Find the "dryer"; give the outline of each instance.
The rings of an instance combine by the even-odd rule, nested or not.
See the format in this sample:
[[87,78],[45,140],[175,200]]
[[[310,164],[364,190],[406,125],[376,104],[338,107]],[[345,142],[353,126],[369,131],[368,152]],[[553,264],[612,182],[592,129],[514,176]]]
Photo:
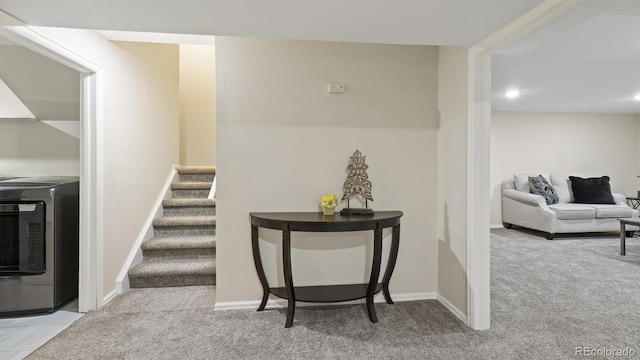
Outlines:
[[78,296],[79,248],[79,177],[35,177],[33,178],[16,178],[0,181],[0,316],[9,316],[53,311]]

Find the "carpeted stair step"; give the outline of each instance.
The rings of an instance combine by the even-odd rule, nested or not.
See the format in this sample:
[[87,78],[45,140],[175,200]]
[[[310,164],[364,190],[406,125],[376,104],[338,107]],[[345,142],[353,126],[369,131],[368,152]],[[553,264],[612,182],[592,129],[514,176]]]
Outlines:
[[207,285],[215,285],[216,229],[216,201],[208,197],[215,175],[215,166],[182,166],[177,168],[178,181],[171,184],[172,197],[163,201],[163,216],[153,220],[154,238],[142,243],[143,261],[128,272],[131,288]]
[[135,266],[129,272],[130,287],[135,288],[187,286],[204,285],[214,285],[216,268],[214,258],[194,258],[170,257],[168,258],[145,258],[143,262]]
[[168,199],[163,201],[163,212],[164,216],[215,216],[216,212],[216,203],[215,199],[187,198],[182,198],[178,199]]
[[215,166],[181,166],[177,168],[179,176],[179,182],[207,182],[211,183],[215,176],[216,170]]
[[207,198],[209,194],[212,184],[211,182],[175,182],[171,184],[172,194],[172,198]]
[[161,237],[149,239],[142,244],[143,257],[151,257],[190,256],[198,256],[202,255],[211,256],[215,256],[215,236],[183,236],[179,237]]
[[161,217],[153,220],[154,233],[155,237],[189,236],[214,235],[215,233],[216,216],[171,216],[169,217]]

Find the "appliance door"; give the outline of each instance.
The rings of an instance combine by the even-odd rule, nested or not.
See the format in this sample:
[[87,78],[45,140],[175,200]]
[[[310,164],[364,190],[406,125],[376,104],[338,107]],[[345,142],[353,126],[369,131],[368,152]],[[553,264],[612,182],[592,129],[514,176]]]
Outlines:
[[45,224],[46,204],[42,201],[0,201],[0,276],[27,275],[35,275],[42,274],[46,271],[45,250]]

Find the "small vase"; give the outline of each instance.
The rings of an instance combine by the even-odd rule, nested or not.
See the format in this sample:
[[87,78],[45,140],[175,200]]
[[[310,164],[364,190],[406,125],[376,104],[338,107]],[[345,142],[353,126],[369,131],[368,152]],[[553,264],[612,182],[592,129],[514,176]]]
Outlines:
[[334,215],[335,209],[336,208],[327,208],[323,207],[322,210],[324,215]]

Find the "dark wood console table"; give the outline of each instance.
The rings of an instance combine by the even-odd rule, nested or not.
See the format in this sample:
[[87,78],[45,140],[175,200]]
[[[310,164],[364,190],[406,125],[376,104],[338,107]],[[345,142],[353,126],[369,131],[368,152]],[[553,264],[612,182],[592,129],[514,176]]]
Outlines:
[[[263,311],[265,307],[270,293],[287,301],[287,315],[285,328],[291,327],[293,323],[296,301],[315,302],[339,302],[366,298],[366,306],[369,317],[372,322],[377,322],[373,298],[376,293],[382,291],[387,303],[393,304],[389,291],[389,282],[395,266],[399,244],[401,211],[377,211],[374,216],[342,216],[338,214],[326,216],[319,212],[295,212],[251,213],[252,247],[255,265],[263,290],[262,302],[256,311]],[[374,230],[374,245],[372,266],[369,284],[359,284],[295,287],[293,283],[293,277],[291,265],[291,231],[318,232],[340,232],[357,231]],[[258,231],[260,227],[282,231],[283,251],[283,267],[285,287],[270,287],[266,278],[263,267],[258,244]],[[382,249],[382,233],[384,228],[392,228],[392,240],[389,258],[382,282],[378,283],[380,273]]]

